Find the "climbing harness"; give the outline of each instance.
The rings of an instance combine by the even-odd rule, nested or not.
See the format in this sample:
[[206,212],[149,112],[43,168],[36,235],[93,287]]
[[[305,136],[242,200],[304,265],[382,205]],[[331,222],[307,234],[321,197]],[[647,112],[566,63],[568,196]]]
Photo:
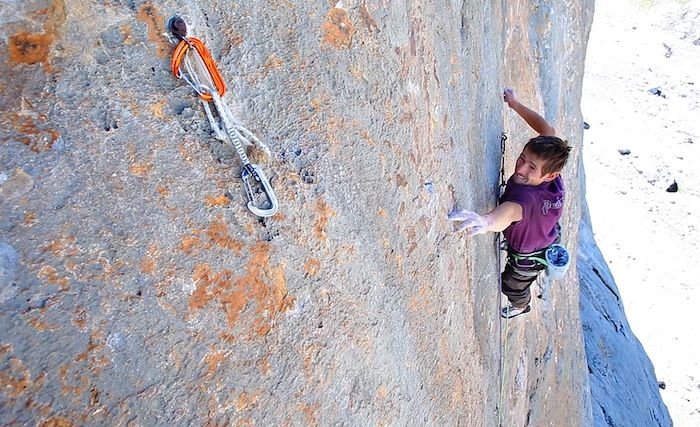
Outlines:
[[[171,61],[171,68],[175,77],[184,80],[198,95],[205,111],[208,120],[217,139],[231,144],[240,158],[242,167],[241,175],[248,200],[247,207],[254,214],[260,217],[271,217],[278,211],[278,201],[272,187],[262,169],[257,165],[251,163],[243,145],[253,145],[264,146],[255,135],[236,119],[222,99],[226,91],[226,85],[209,51],[201,40],[194,37],[187,37],[186,23],[179,16],[173,16],[168,23],[168,28],[179,41],[173,53]],[[256,204],[256,195],[258,190],[266,196],[266,203]]]
[[541,250],[529,253],[519,253],[509,247],[505,241],[501,242],[501,249],[507,251],[507,255],[508,261],[513,268],[515,272],[525,277],[530,277],[537,276],[541,270],[545,270],[546,274],[549,278],[556,279],[562,278],[568,269],[570,262],[570,257],[566,248],[559,243],[561,239],[561,228],[557,222],[556,226],[558,235],[552,244]]

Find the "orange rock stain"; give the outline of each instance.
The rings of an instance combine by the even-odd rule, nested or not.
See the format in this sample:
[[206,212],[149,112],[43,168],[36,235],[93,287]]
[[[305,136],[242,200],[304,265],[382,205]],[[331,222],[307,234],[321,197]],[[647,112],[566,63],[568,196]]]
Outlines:
[[315,214],[316,212],[316,220],[314,223],[314,228],[316,236],[319,240],[327,240],[326,229],[329,219],[336,215],[336,212],[328,205],[324,199],[318,199],[316,205]]
[[228,205],[230,203],[230,199],[223,194],[220,195],[215,197],[216,196],[211,196],[209,195],[205,196],[204,202],[207,207],[224,206]]
[[207,375],[210,376],[214,374],[218,368],[220,364],[224,359],[226,354],[224,352],[212,350],[204,356],[203,361],[207,368]]
[[58,330],[60,328],[57,326],[48,324],[48,323],[37,317],[33,317],[27,320],[27,324],[37,331],[42,332],[50,331],[50,332]]
[[66,17],[64,0],[54,0],[48,8],[39,10],[34,13],[38,18],[44,17],[44,32],[40,33],[19,32],[12,35],[8,38],[8,55],[11,63],[20,64],[29,64],[42,63],[46,71],[52,71],[49,64],[50,46],[57,37],[59,29],[64,24]]
[[188,255],[193,253],[195,249],[201,245],[201,240],[195,235],[188,235],[182,237],[180,243],[177,248]]
[[261,335],[267,334],[274,324],[274,320],[279,313],[287,311],[293,305],[294,299],[288,295],[284,273],[284,263],[274,266],[269,266],[271,247],[268,242],[259,242],[253,246],[246,252],[250,254],[243,276],[235,276],[231,270],[226,269],[216,272],[207,264],[198,264],[192,274],[192,279],[196,285],[189,304],[192,309],[199,309],[203,308],[213,301],[217,301],[226,314],[227,321],[230,327],[237,323],[244,309],[250,304],[254,309],[253,318],[246,318],[249,331]]
[[58,257],[63,257],[74,256],[78,255],[80,251],[76,244],[76,239],[73,235],[52,240],[46,243],[39,248],[41,252],[49,252]]
[[39,427],[74,427],[75,425],[69,420],[65,418],[61,417],[52,417],[36,425]]
[[50,150],[61,135],[57,130],[48,127],[48,117],[42,114],[27,113],[9,113],[10,122],[15,131],[24,136],[17,139],[29,147],[33,152],[38,153]]
[[43,281],[49,284],[58,286],[63,291],[70,289],[70,281],[68,277],[60,277],[57,271],[54,267],[50,266],[45,266],[40,269],[38,273],[38,277]]
[[33,33],[21,32],[10,36],[8,43],[9,57],[11,62],[28,64],[43,63],[47,61],[50,50],[50,46],[54,39],[52,35],[44,33]]
[[24,215],[23,222],[23,226],[27,227],[31,227],[37,223],[37,215],[33,212],[26,212]]
[[142,4],[137,14],[137,19],[147,25],[148,31],[148,40],[156,45],[156,54],[162,58],[167,57],[172,48],[165,38],[161,35],[165,32],[165,21],[163,15],[159,14],[155,7],[150,2]]
[[312,405],[308,404],[300,403],[298,407],[300,411],[306,416],[307,425],[314,426],[318,425],[317,417],[317,413],[319,405],[317,404]]
[[79,330],[84,331],[86,330],[87,322],[87,314],[86,310],[82,308],[79,308],[75,310],[73,319],[73,323]]
[[147,274],[153,274],[157,267],[157,260],[160,254],[158,248],[155,244],[150,244],[148,249],[141,263],[140,268],[140,272]]
[[210,242],[220,247],[232,250],[238,254],[240,254],[243,244],[243,243],[234,239],[230,236],[228,227],[221,216],[219,216],[210,224],[206,231],[206,234]]
[[149,174],[153,167],[153,165],[149,163],[134,163],[130,165],[129,170],[132,175],[143,178]]
[[353,25],[349,19],[347,11],[340,8],[335,7],[326,14],[327,19],[322,28],[323,32],[323,42],[336,48],[349,48],[351,44],[353,35],[355,32]]
[[265,356],[257,362],[257,366],[261,373],[262,374],[266,376],[270,373],[271,369],[271,365],[269,361],[269,356]]
[[14,398],[24,394],[31,382],[31,375],[29,371],[21,360],[16,358],[10,358],[8,363],[9,367],[0,371],[0,388],[6,396]]
[[310,258],[312,259],[308,259],[304,265],[304,270],[308,276],[314,276],[318,274],[321,265],[319,260],[315,258]]
[[161,119],[165,117],[164,110],[166,105],[165,101],[160,101],[153,104],[149,105],[148,109],[149,109],[151,115],[157,118]]
[[253,394],[242,392],[237,399],[236,404],[236,410],[239,412],[247,410],[252,408],[258,401],[260,397],[260,393]]

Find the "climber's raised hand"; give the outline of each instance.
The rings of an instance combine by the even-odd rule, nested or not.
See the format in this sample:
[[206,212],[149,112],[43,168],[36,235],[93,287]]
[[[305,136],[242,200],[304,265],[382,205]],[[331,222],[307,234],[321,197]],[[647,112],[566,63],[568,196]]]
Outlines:
[[517,103],[517,99],[513,89],[509,87],[505,87],[504,89],[503,96],[503,100],[512,108],[514,108],[516,103]]

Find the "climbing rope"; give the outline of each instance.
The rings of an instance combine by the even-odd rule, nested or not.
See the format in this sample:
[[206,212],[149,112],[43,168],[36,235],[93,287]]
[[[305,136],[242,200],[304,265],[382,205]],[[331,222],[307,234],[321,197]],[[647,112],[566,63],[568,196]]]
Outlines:
[[[505,356],[508,352],[508,320],[507,316],[504,321],[501,315],[501,296],[503,291],[502,278],[502,259],[501,252],[505,242],[502,232],[496,234],[496,255],[498,262],[499,292],[497,300],[497,306],[499,322],[499,338],[501,342],[504,342],[503,346],[499,345],[500,350],[499,359],[499,392],[498,415],[498,426],[503,427],[503,404],[505,376]],[[501,162],[500,177],[499,192],[497,204],[504,192],[506,184],[505,179],[505,152],[507,137],[505,133],[501,134]],[[505,336],[503,335],[505,330]]]
[[506,185],[505,176],[505,151],[506,147],[507,135],[502,131],[501,140],[501,158],[500,179],[499,194],[498,199],[502,196],[505,190]]
[[[235,118],[222,98],[226,91],[226,85],[209,51],[201,40],[194,37],[187,37],[186,23],[180,17],[174,16],[168,22],[169,29],[179,41],[173,53],[171,61],[171,68],[175,77],[184,80],[199,96],[209,122],[217,139],[231,144],[240,158],[242,167],[241,176],[248,199],[247,208],[258,217],[270,217],[278,211],[278,201],[269,181],[260,167],[249,160],[244,145],[256,145],[265,148],[258,138]],[[256,205],[256,188],[266,196],[266,206]],[[214,106],[213,111],[210,104]]]

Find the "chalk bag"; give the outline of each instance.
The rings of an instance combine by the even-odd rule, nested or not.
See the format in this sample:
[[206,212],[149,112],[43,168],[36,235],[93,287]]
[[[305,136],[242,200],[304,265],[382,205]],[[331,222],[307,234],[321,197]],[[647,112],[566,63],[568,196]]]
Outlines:
[[553,279],[561,279],[566,273],[570,264],[570,256],[566,248],[559,244],[553,244],[545,251],[545,258],[547,262],[546,275]]

